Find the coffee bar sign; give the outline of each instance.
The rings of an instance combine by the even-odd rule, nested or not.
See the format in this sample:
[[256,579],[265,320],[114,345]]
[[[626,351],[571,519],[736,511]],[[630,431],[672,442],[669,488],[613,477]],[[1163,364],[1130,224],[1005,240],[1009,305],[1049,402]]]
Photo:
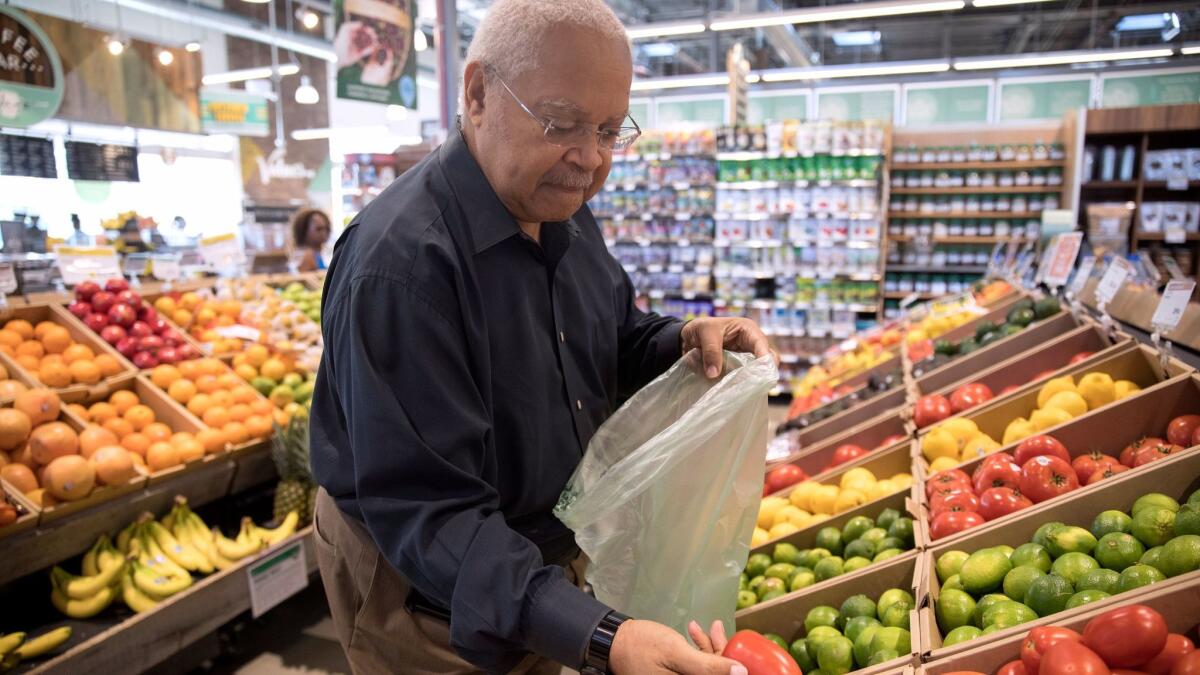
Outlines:
[[62,64],[54,47],[45,33],[28,15],[10,7],[0,5],[0,126],[23,127],[31,126],[54,115],[62,101],[64,89]]

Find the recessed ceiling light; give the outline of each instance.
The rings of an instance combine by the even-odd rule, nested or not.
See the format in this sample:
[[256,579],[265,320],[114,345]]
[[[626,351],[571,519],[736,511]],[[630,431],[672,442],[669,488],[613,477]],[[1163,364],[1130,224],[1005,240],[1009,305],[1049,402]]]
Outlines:
[[173,53],[170,51],[162,48],[157,54],[157,59],[162,66],[169,66],[173,63],[175,58]]
[[295,101],[300,104],[305,105],[316,104],[320,99],[319,92],[312,84],[310,78],[306,75],[302,75],[299,86],[295,92]]
[[425,51],[428,47],[428,40],[423,30],[419,28],[414,31],[414,50],[420,52]]
[[316,28],[320,22],[320,15],[314,11],[310,10],[305,10],[301,19],[302,25],[307,29],[311,30]]
[[122,54],[125,49],[125,45],[123,41],[113,36],[107,43],[107,48],[110,54],[114,56],[118,56]]
[[187,52],[192,53],[199,52],[201,49],[201,44],[197,41],[190,41],[184,47]]
[[840,47],[852,47],[873,46],[879,44],[881,36],[880,31],[842,31],[844,32],[833,33],[832,38],[835,44]]

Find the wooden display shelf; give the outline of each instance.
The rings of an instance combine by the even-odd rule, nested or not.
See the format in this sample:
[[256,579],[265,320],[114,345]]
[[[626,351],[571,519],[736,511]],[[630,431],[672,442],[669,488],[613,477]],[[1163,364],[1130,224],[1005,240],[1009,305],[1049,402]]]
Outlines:
[[959,265],[952,265],[937,266],[929,265],[890,265],[886,267],[885,273],[947,273],[970,274],[984,274],[988,270],[986,265]]
[[887,215],[890,220],[931,219],[937,218],[948,219],[1040,219],[1041,212],[1028,211],[1020,212],[1009,211],[1005,212],[996,211],[986,212],[947,212],[933,213],[917,211],[889,211]]
[[890,167],[894,171],[900,170],[909,171],[934,170],[1013,170],[1051,168],[1062,168],[1065,164],[1065,160],[1028,160],[1024,161],[985,161],[914,163],[895,163]]
[[1063,186],[1030,186],[989,186],[919,187],[915,188],[907,187],[894,187],[889,192],[894,195],[944,195],[967,194],[993,194],[1034,193],[1053,194],[1062,192]]
[[[1008,235],[945,235],[941,236],[934,236],[930,238],[933,243],[958,244],[991,244],[1015,240],[1019,243],[1026,241],[1027,237],[1016,237]],[[888,240],[902,242],[912,241],[918,237],[910,235],[888,235]]]
[[914,294],[920,299],[932,299],[940,297],[947,294],[943,293],[902,291],[887,291],[883,294],[885,299],[903,299]]
[[[1155,233],[1135,232],[1133,236],[1136,241],[1165,241],[1165,233]],[[1200,241],[1200,233],[1196,232],[1187,232],[1185,238],[1186,242]]]
[[1138,185],[1138,181],[1089,181],[1082,184],[1082,189],[1135,189]]

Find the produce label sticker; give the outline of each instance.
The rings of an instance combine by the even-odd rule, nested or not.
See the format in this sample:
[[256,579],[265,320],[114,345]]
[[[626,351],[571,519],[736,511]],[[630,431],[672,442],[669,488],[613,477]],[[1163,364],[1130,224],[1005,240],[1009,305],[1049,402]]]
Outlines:
[[1088,255],[1083,258],[1072,282],[1070,289],[1071,293],[1076,295],[1081,292],[1092,272],[1095,262],[1095,256]]
[[1131,276],[1134,271],[1130,263],[1124,258],[1114,258],[1102,277],[1095,291],[1097,299],[1107,304],[1113,300],[1127,278]]
[[1053,289],[1065,285],[1074,267],[1082,243],[1083,233],[1079,231],[1057,235],[1050,248],[1049,257],[1042,280]]
[[12,262],[0,262],[0,293],[7,295],[14,293],[18,287],[18,283]]
[[1151,321],[1151,325],[1161,333],[1167,333],[1175,329],[1182,317],[1197,283],[1190,280],[1175,280],[1167,284]]
[[117,251],[110,246],[77,247],[57,246],[53,249],[57,257],[57,263],[64,284],[74,285],[86,280],[100,280],[123,277],[122,270]]
[[275,552],[261,558],[247,569],[248,583],[250,592],[252,616],[257,618],[306,587],[309,583],[305,555],[301,541],[295,541]]
[[203,260],[211,266],[217,269],[226,269],[238,266],[245,262],[245,255],[234,234],[228,233],[203,239],[199,243],[198,250]]

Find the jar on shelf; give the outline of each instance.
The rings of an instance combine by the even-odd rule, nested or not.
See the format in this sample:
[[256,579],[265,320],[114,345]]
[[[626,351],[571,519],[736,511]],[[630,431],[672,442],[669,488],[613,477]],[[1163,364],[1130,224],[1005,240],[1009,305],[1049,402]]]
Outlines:
[[909,171],[905,178],[905,187],[914,188],[920,187],[921,179],[921,172],[915,171]]
[[935,203],[933,199],[925,195],[918,200],[916,210],[922,213],[933,213],[935,209]]
[[919,209],[921,201],[917,195],[908,195],[904,203],[904,211],[909,212],[917,212]]
[[996,195],[985,194],[979,196],[979,212],[992,212],[996,211]]
[[958,163],[967,161],[967,150],[966,146],[955,146],[952,150],[951,157],[951,161]]
[[890,180],[890,186],[901,188],[905,186],[906,177],[904,171],[897,171],[892,173]]
[[1046,177],[1046,184],[1050,186],[1057,186],[1062,184],[1063,178],[1061,170],[1053,169],[1048,171]]
[[1030,172],[1027,170],[1020,170],[1014,173],[1014,185],[1025,187],[1031,185],[1032,178]]
[[1010,195],[1004,194],[998,194],[995,199],[994,210],[997,212],[1012,212],[1012,199]]
[[981,172],[975,170],[967,171],[965,180],[966,186],[973,187],[978,187],[983,185]]
[[1041,212],[1044,208],[1044,197],[1040,194],[1034,193],[1029,195],[1027,199],[1028,203],[1028,210],[1034,212]]
[[1011,172],[1003,172],[998,175],[997,185],[1000,187],[1012,187],[1015,183],[1015,175]]
[[1039,140],[1033,145],[1032,159],[1039,161],[1044,161],[1049,159],[1049,147],[1045,143]]
[[994,145],[985,145],[981,152],[980,161],[989,162],[997,161],[998,155],[997,147]]
[[1049,160],[1059,161],[1065,159],[1065,145],[1060,143],[1051,144],[1049,151]]
[[980,209],[980,196],[976,194],[970,194],[965,197],[963,210],[969,212],[978,212]]
[[1039,170],[1030,171],[1030,184],[1034,186],[1045,186],[1047,182],[1047,176],[1045,171]]
[[1005,237],[1011,235],[1011,227],[1009,221],[1005,220],[995,220],[992,224],[992,233],[998,237]]
[[928,146],[921,149],[921,163],[932,163],[936,162],[937,154],[936,147]]
[[1043,208],[1046,210],[1055,210],[1060,208],[1059,196],[1052,193],[1045,195],[1043,202]]
[[1026,212],[1030,210],[1028,207],[1028,200],[1024,194],[1013,194],[1010,199],[1010,207],[1013,212]]
[[972,141],[969,146],[967,152],[967,161],[976,162],[981,161],[983,151],[982,147],[979,143]]
[[940,146],[937,151],[937,162],[944,163],[951,161],[952,153],[950,146]]
[[1016,157],[1016,149],[1014,145],[1010,144],[1004,144],[1000,146],[998,156],[1000,161],[1014,161]]
[[935,173],[931,171],[922,171],[920,177],[920,182],[919,187],[926,188],[935,187],[936,178],[935,177]]
[[962,236],[964,233],[964,221],[959,219],[952,219],[947,222],[946,233],[950,236]]
[[965,211],[965,195],[955,194],[950,197],[950,211],[957,212]]
[[1028,144],[1020,144],[1015,148],[1014,157],[1017,161],[1027,162],[1031,160],[1033,156],[1032,146]]
[[939,254],[935,254],[934,261],[934,266],[949,265],[953,266],[961,264],[962,260],[962,251],[957,247],[948,247],[939,251]]
[[991,220],[985,219],[975,220],[970,221],[971,225],[968,229],[971,236],[991,236],[993,233],[993,225]]
[[995,187],[997,180],[997,174],[993,171],[985,171],[980,174],[980,187]]

